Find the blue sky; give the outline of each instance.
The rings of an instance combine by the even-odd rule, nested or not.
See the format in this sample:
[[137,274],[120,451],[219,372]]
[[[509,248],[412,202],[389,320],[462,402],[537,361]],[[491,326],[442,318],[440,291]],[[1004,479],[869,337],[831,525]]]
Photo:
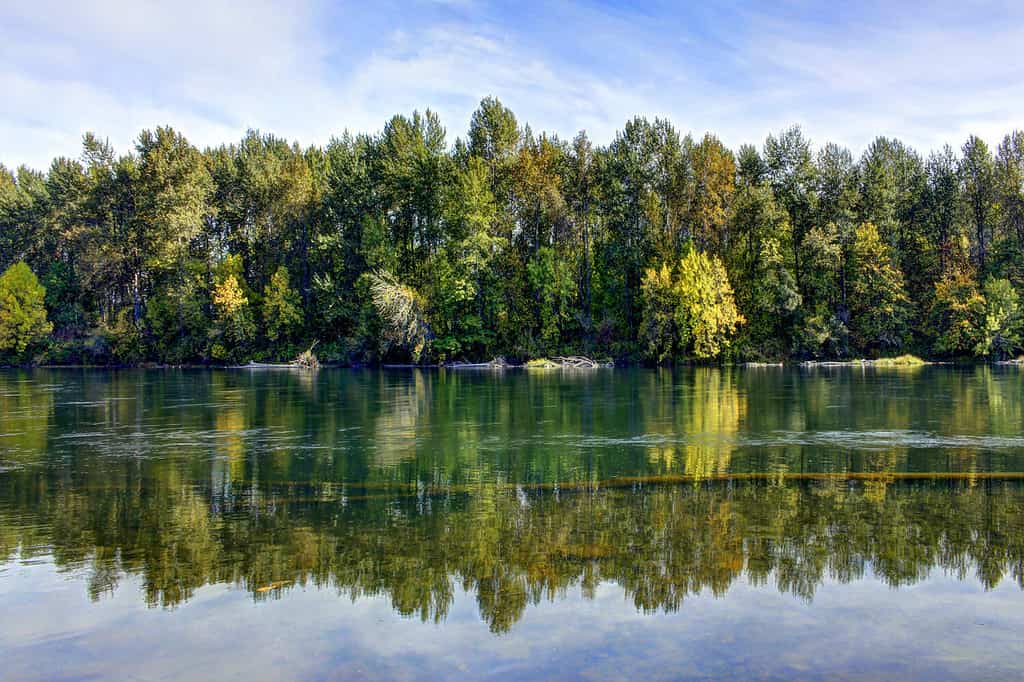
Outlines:
[[66,1],[37,0],[0,5],[0,163],[44,168],[55,155],[78,156],[82,132],[93,130],[126,152],[141,128],[171,123],[199,147],[237,140],[247,128],[257,128],[308,144],[323,144],[344,130],[377,131],[390,115],[429,107],[440,113],[452,141],[464,132],[480,98],[494,94],[534,128],[569,137],[582,128],[603,144],[633,115],[666,116],[683,132],[716,132],[728,146],[762,142],[767,134],[798,122],[817,145],[834,140],[858,153],[877,135],[897,136],[924,152],[948,142],[957,147],[973,132],[993,143],[1024,122],[1024,3],[752,2],[618,4],[613,2],[480,2],[476,0],[373,0],[355,3],[291,0]]

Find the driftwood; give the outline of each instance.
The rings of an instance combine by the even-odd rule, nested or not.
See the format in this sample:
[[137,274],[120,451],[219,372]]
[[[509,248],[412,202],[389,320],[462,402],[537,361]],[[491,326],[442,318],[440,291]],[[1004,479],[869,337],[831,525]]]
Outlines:
[[451,369],[503,369],[513,367],[502,357],[497,357],[489,362],[483,363],[467,363],[458,361],[446,364],[444,368]]
[[[503,357],[499,356],[487,362],[474,363],[459,361],[450,362],[440,366],[446,369],[458,370],[467,369],[483,369],[498,370],[524,368],[529,369],[591,369],[615,367],[612,361],[601,362],[583,356],[555,357],[551,359],[533,360],[523,365],[511,364]],[[425,368],[437,367],[434,365],[401,364],[383,364],[382,368],[389,369]]]
[[853,367],[866,366],[873,363],[866,360],[854,360],[850,361],[804,361],[800,363],[800,367]]
[[296,367],[309,370],[317,370],[321,366],[318,358],[313,352],[313,350],[319,341],[314,341],[310,348],[302,352],[293,360],[291,364]]
[[319,369],[320,365],[318,358],[313,352],[317,342],[314,342],[308,350],[301,352],[291,363],[265,363],[251,362],[241,367],[252,369],[294,369],[315,370]]
[[601,362],[582,356],[571,356],[567,357],[556,357],[552,359],[563,368],[582,369],[593,369],[605,367],[610,367],[614,366],[614,362]]
[[583,356],[571,356],[567,357],[557,356],[555,358],[532,361],[526,365],[529,369],[595,369],[600,368],[613,367],[614,363],[610,361],[606,362],[602,362]]
[[615,366],[611,362],[601,362],[582,356],[572,356],[568,357],[557,357],[549,359],[533,360],[523,365],[513,365],[509,363],[502,357],[497,357],[489,362],[481,363],[451,362],[444,366],[449,369],[508,369],[524,367],[528,369],[591,369]]

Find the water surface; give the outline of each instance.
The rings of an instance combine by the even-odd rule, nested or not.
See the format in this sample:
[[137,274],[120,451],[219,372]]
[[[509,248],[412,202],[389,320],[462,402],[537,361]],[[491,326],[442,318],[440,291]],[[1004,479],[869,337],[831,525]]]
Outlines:
[[397,678],[451,677],[582,678],[650,677],[1004,679],[1019,676],[1024,644],[1024,379],[1017,368],[604,370],[587,372],[357,371],[0,371],[0,676],[6,679]]

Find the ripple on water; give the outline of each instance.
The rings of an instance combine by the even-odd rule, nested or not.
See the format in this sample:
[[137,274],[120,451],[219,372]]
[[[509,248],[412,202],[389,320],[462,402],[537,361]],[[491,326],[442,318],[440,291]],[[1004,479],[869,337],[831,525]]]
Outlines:
[[778,445],[830,446],[858,450],[884,450],[894,448],[927,449],[969,448],[987,450],[1002,450],[1024,448],[1024,437],[963,434],[944,435],[931,432],[908,430],[878,430],[864,431],[831,430],[827,431],[779,431],[772,434],[773,438],[757,440],[746,444],[767,446]]

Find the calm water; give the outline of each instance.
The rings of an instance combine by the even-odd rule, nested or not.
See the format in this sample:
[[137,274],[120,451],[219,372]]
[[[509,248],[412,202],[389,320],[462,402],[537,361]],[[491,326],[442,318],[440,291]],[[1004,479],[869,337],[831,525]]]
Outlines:
[[0,679],[561,678],[1019,678],[1024,671],[1024,375],[1017,369],[935,367],[912,370],[691,369],[676,371],[515,372],[349,371],[0,371]]

